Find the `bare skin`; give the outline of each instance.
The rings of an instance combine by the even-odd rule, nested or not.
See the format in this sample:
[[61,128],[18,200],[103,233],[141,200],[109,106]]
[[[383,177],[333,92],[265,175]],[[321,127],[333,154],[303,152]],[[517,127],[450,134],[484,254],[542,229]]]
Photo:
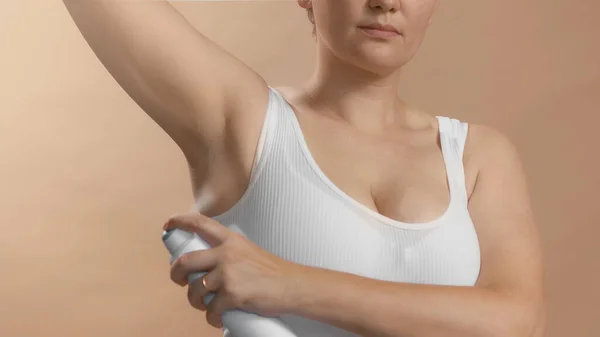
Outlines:
[[[401,67],[410,60],[420,45],[438,2],[433,0],[298,0],[300,7],[313,11],[317,28],[317,66],[311,79],[301,85],[279,89],[295,110],[311,152],[324,173],[342,190],[356,200],[387,217],[406,222],[426,222],[439,216],[449,204],[449,194],[435,116],[411,108],[397,96]],[[198,32],[168,2],[138,1],[63,0],[84,37],[106,68],[138,105],[172,137],[187,158],[195,197],[203,203],[202,214],[209,216],[220,214],[234,205],[246,189],[268,101],[268,86],[258,74]],[[288,303],[267,303],[263,305],[321,320],[364,335],[465,336],[543,336],[543,294],[541,254],[536,226],[531,210],[526,181],[516,149],[505,136],[487,126],[471,125],[464,154],[464,161],[470,212],[480,240],[482,259],[482,271],[477,286],[470,290],[461,289],[382,284],[369,280],[356,280],[318,270],[297,272],[296,268],[282,268],[296,275],[308,275],[309,289],[323,289],[322,297],[311,297],[312,292],[291,294]],[[353,293],[352,284],[366,282],[362,289],[373,289],[372,298],[382,298],[371,310],[382,308],[382,318],[376,325],[359,319],[366,309],[352,306],[344,293]],[[384,41],[367,37],[359,27],[375,20],[394,24],[402,35],[397,39]],[[175,264],[174,281],[185,282],[185,273],[200,267],[203,257]],[[406,306],[385,308],[388,296],[398,296]],[[218,312],[213,310],[211,324],[217,326]],[[434,293],[436,306],[425,305]],[[227,234],[220,233],[220,239],[226,241]],[[183,220],[173,225],[187,226]],[[331,316],[342,311],[346,316]],[[327,284],[327,280],[336,280],[336,284]],[[289,308],[292,301],[299,307]],[[327,296],[335,293],[335,301]],[[335,310],[340,306],[351,310]]]

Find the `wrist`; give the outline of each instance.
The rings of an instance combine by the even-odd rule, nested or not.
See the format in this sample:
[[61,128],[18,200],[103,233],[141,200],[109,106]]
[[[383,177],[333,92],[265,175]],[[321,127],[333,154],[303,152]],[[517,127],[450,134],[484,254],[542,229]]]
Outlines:
[[291,264],[290,268],[289,268],[285,278],[283,295],[281,301],[280,314],[293,314],[297,315],[300,311],[300,307],[303,301],[309,300],[309,294],[307,290],[311,288],[312,278],[310,277],[311,273],[311,268],[306,266],[295,264]]

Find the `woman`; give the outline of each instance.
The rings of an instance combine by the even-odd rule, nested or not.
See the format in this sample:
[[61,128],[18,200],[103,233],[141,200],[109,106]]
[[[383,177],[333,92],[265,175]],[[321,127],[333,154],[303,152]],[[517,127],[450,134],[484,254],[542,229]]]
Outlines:
[[[165,130],[180,147],[188,162],[198,210],[169,218],[164,229],[179,228],[197,232],[215,248],[187,254],[173,264],[170,277],[182,287],[189,272],[208,271],[203,279],[188,286],[190,305],[207,312],[208,323],[219,328],[222,311],[237,308],[268,316],[280,316],[300,336],[481,336],[522,337],[543,335],[543,299],[540,248],[521,163],[513,146],[504,136],[490,128],[443,117],[435,117],[410,107],[396,96],[401,69],[417,52],[436,7],[438,0],[297,0],[314,24],[317,47],[317,65],[312,77],[301,85],[277,89],[269,87],[260,76],[198,32],[167,2],[64,0],[72,17],[102,63],[139,106]],[[201,298],[210,291],[218,294],[206,309]]]

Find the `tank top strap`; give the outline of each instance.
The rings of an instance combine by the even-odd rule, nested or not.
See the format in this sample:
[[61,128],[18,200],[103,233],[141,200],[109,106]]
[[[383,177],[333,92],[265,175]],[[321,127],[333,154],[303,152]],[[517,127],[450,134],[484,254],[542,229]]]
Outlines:
[[279,125],[281,123],[279,113],[282,98],[277,91],[270,87],[268,87],[268,105],[265,113],[253,163],[251,174],[251,183],[257,174],[263,167],[268,158],[273,146],[277,143],[278,132],[280,128]]
[[439,127],[439,134],[442,152],[446,168],[451,196],[451,198],[459,200],[465,205],[468,201],[468,195],[466,185],[465,172],[463,162],[463,155],[467,137],[469,125],[456,119],[443,116],[437,116]]

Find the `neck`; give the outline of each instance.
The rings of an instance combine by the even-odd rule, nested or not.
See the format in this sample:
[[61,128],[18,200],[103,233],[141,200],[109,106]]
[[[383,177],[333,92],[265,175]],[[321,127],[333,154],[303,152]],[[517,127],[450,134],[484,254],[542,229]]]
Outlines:
[[366,130],[374,131],[381,130],[403,118],[407,106],[398,98],[399,74],[401,69],[383,74],[369,71],[342,60],[335,56],[329,49],[319,44],[317,53],[318,57],[315,71],[305,87],[310,103],[318,110],[336,117],[341,118],[353,125]]

